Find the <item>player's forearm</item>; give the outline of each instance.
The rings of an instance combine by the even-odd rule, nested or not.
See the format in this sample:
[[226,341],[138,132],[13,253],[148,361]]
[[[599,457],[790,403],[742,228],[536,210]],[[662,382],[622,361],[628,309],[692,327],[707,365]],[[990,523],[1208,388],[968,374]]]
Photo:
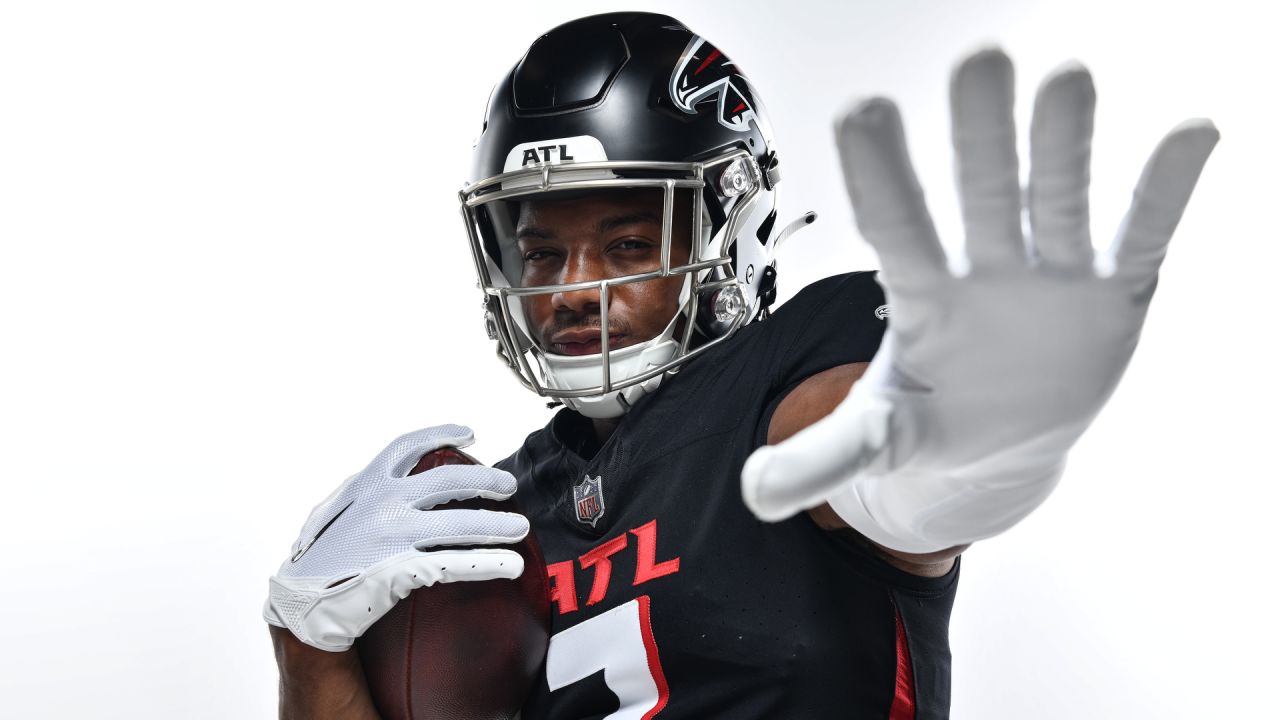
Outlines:
[[270,627],[271,634],[280,675],[280,694],[279,717],[283,720],[379,720],[379,716],[372,702],[358,655],[354,649],[342,652],[327,652],[304,644],[284,628]]

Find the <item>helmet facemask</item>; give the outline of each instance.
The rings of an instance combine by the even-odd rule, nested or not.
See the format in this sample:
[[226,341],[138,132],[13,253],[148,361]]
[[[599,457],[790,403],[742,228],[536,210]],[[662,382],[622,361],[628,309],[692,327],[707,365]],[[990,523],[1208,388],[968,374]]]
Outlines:
[[[749,153],[734,148],[703,162],[587,162],[544,165],[507,172],[464,188],[460,196],[481,287],[485,295],[485,320],[491,339],[497,340],[499,356],[526,387],[543,396],[555,398],[590,417],[615,417],[625,412],[640,396],[655,389],[665,374],[726,338],[760,311],[760,278],[771,255],[772,242],[739,232],[748,218],[759,224],[759,212],[772,213],[772,192],[762,187],[759,168]],[[523,254],[517,232],[521,203],[570,203],[602,194],[624,192],[661,197],[661,232],[656,257],[595,277],[563,284],[554,273],[539,271],[540,254]],[[577,332],[575,349],[599,349],[586,355],[556,351],[568,346],[551,344],[543,327],[532,327],[530,307],[542,302],[542,317],[555,295],[594,292],[599,311],[596,323],[600,335],[593,348]],[[628,337],[626,347],[611,347],[610,298],[628,293],[646,292],[652,284],[664,284],[667,298],[676,295],[671,316],[652,337]],[[751,272],[735,265],[741,248],[751,255]]]

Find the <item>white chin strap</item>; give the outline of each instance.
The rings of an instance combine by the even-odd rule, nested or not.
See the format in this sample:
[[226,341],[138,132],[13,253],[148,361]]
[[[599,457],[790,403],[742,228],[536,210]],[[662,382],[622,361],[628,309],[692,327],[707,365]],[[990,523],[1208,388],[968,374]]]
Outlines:
[[[548,389],[571,390],[599,387],[603,384],[601,354],[575,356],[535,353],[541,366]],[[673,339],[660,337],[637,345],[609,351],[609,377],[620,379],[633,377],[663,365],[675,357],[679,343]],[[656,390],[663,376],[659,374],[645,381],[600,395],[561,399],[565,405],[589,418],[613,418],[621,416],[643,395]]]
[[[685,314],[678,311],[659,335],[636,345],[608,351],[609,379],[614,384],[621,383],[662,366],[676,357],[681,343],[674,338],[680,318]],[[532,353],[540,367],[546,388],[550,390],[585,390],[605,386],[603,353],[575,356],[547,353],[533,347]],[[659,374],[646,380],[601,394],[581,397],[558,397],[566,406],[589,418],[603,419],[621,417],[644,395],[656,390],[665,374]],[[683,307],[688,300],[695,279],[693,275],[686,275],[678,299],[678,306]],[[522,324],[521,311],[518,307],[512,318]],[[707,271],[698,271],[699,280]]]

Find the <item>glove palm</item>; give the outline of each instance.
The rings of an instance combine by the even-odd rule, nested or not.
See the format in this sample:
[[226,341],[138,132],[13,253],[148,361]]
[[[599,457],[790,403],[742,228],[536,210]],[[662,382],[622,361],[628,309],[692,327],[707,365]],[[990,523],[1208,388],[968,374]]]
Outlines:
[[[957,68],[952,81],[953,140],[966,233],[967,272],[960,277],[950,271],[910,163],[896,106],[880,98],[859,104],[837,124],[837,139],[849,194],[861,232],[877,251],[891,315],[885,342],[847,399],[828,417],[778,446],[758,450],[743,470],[744,500],[761,519],[778,520],[827,500],[850,485],[858,485],[860,510],[875,520],[859,530],[883,544],[915,553],[998,533],[1035,507],[1053,488],[1067,451],[1113,392],[1135,348],[1167,244],[1218,134],[1209,121],[1188,121],[1171,132],[1157,147],[1138,184],[1131,208],[1110,251],[1095,262],[1089,234],[1087,192],[1094,95],[1091,77],[1076,64],[1051,75],[1038,92],[1032,123],[1030,178],[1024,202],[1032,234],[1023,233],[1024,198],[1019,184],[1013,120],[1013,69],[1003,52],[980,51]],[[993,487],[1008,490],[976,523],[959,508],[992,500],[982,492]],[[912,506],[911,527],[902,527],[898,506]],[[947,524],[959,517],[968,523],[959,533]]]

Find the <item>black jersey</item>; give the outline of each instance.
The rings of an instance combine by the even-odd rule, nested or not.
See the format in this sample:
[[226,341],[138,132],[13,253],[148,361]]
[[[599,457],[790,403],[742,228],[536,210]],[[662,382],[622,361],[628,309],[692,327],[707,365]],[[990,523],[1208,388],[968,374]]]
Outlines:
[[948,716],[950,663],[947,628],[959,566],[942,578],[920,578],[891,567],[846,534],[821,530],[805,513],[778,524],[762,523],[743,505],[739,475],[748,454],[764,443],[773,409],[791,388],[815,373],[842,364],[871,360],[884,331],[885,300],[871,272],[829,278],[809,286],[766,321],[752,324],[666,378],[658,391],[642,398],[589,460],[579,453],[591,436],[590,422],[566,408],[501,464],[519,479],[518,498],[543,549],[550,578],[552,636],[543,675],[525,706],[522,720],[828,718],[944,718]]

